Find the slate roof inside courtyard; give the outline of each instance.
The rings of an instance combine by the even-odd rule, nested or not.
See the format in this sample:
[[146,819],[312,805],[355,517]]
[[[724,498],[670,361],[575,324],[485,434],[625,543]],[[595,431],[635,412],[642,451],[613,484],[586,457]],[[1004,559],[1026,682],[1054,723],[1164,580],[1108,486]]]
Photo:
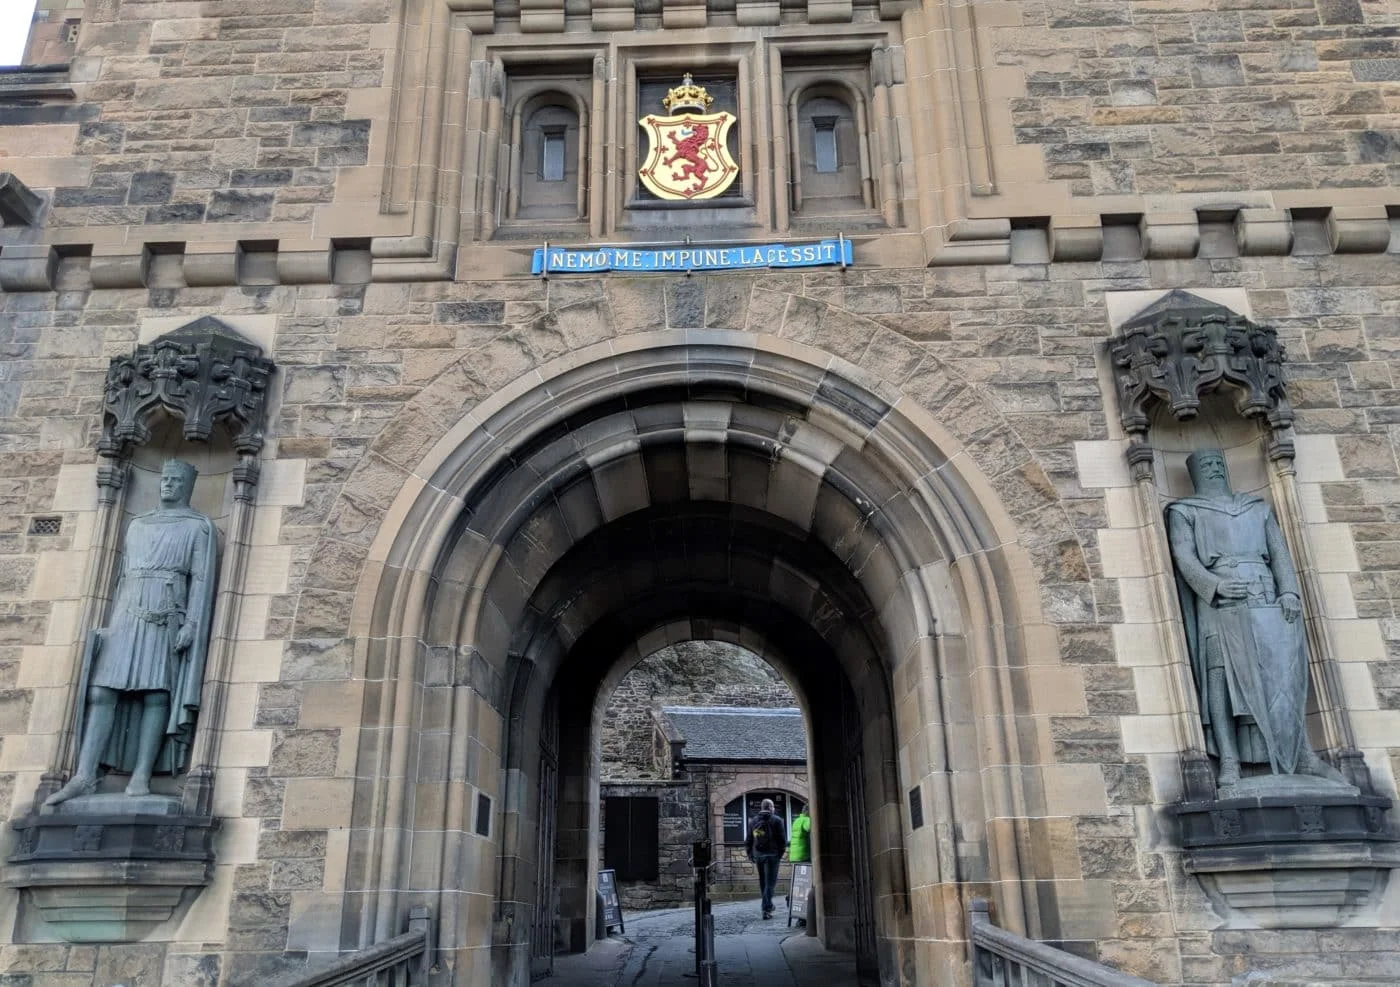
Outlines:
[[665,706],[661,711],[686,741],[683,757],[686,761],[758,762],[806,763],[805,731],[801,711],[795,708],[764,709],[735,707],[699,707]]

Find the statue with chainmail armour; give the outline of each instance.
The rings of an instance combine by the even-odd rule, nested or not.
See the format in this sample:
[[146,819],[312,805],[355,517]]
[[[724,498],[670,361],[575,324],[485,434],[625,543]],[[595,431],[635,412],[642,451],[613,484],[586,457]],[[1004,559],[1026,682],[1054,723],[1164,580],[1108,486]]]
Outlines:
[[199,707],[212,610],[217,560],[217,534],[210,518],[189,506],[197,471],[186,462],[166,462],[160,478],[160,508],[133,520],[127,530],[109,624],[93,632],[85,650],[78,715],[80,742],[77,770],[67,784],[45,801],[49,806],[96,792],[100,767],[130,775],[127,796],[149,795],[152,773],[176,774],[185,768]]
[[1259,497],[1232,491],[1222,450],[1210,449],[1194,452],[1186,462],[1196,493],[1167,506],[1167,523],[1189,649],[1210,751],[1219,757],[1218,786],[1226,788],[1240,784],[1242,765],[1267,766],[1274,775],[1310,775],[1346,784],[1340,773],[1319,758],[1307,739],[1305,720],[1309,674],[1298,578],[1273,510]]

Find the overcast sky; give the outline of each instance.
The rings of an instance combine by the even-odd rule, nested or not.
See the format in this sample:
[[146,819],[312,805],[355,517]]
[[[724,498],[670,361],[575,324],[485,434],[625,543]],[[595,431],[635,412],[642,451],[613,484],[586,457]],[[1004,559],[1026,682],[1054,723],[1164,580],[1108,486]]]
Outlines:
[[13,65],[20,61],[27,36],[36,0],[0,0],[0,65]]

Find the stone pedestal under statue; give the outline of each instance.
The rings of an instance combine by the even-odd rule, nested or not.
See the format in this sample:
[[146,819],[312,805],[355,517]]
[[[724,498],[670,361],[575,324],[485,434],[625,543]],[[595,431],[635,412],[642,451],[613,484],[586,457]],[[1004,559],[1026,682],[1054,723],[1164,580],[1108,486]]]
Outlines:
[[1346,775],[1320,758],[1309,743],[1306,727],[1309,669],[1298,576],[1273,511],[1260,497],[1232,492],[1221,450],[1198,450],[1187,459],[1196,494],[1168,505],[1167,524],[1187,639],[1208,748],[1219,764],[1212,786],[1204,755],[1187,756],[1188,800],[1175,807],[1187,873],[1195,873],[1219,914],[1231,925],[1276,928],[1323,928],[1337,926],[1380,896],[1391,869],[1400,864],[1400,846],[1385,819],[1391,801],[1374,793],[1362,763]]
[[[24,890],[46,922],[64,938],[78,943],[139,940],[172,916],[186,895],[209,883],[213,869],[214,818],[184,814],[181,798],[151,792],[153,775],[179,775],[187,768],[189,748],[199,710],[217,570],[218,539],[211,519],[189,506],[196,474],[193,466],[172,460],[161,472],[160,508],[133,520],[127,531],[120,573],[107,626],[94,630],[84,651],[76,716],[79,745],[76,768],[66,783],[42,801],[36,812],[11,822],[18,837],[4,883]],[[104,781],[126,776],[124,791],[103,791]]]
[[127,942],[140,940],[174,915],[179,906],[213,879],[216,818],[183,816],[179,800],[153,795],[98,794],[79,797],[12,822],[18,841],[7,863],[5,884],[24,890],[44,921],[69,942]]

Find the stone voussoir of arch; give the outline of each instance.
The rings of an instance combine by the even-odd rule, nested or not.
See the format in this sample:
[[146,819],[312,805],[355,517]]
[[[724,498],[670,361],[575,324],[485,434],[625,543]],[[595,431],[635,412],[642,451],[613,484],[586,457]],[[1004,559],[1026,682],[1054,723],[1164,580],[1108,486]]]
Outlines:
[[[362,557],[373,561],[387,556],[385,517],[405,510],[404,491],[426,485],[451,444],[447,436],[467,432],[529,390],[545,388],[562,373],[590,361],[689,340],[753,348],[754,352],[790,355],[836,372],[879,396],[938,439],[950,458],[964,454],[979,473],[1001,468],[984,479],[998,499],[1031,504],[1038,513],[1034,530],[1039,543],[1072,541],[1077,538],[1049,479],[1031,451],[987,398],[932,354],[925,354],[910,370],[886,376],[812,344],[826,340],[820,330],[825,321],[829,335],[854,327],[868,340],[862,353],[843,347],[859,360],[884,334],[910,346],[916,345],[891,329],[816,299],[753,287],[752,295],[776,296],[750,308],[750,323],[775,308],[784,321],[774,337],[733,330],[660,329],[633,325],[615,316],[613,300],[605,296],[577,301],[541,315],[527,325],[506,328],[489,347],[465,354],[436,375],[382,430],[335,500],[329,533],[317,546],[317,554],[336,550],[335,541],[366,547]],[[515,376],[494,390],[488,369],[505,364]],[[320,627],[308,635],[299,614],[296,636],[326,637],[333,628]],[[309,585],[302,592],[327,593],[342,591]],[[361,579],[357,593],[376,592]],[[339,610],[349,617],[350,604],[343,600]],[[800,313],[793,321],[785,318],[790,309]],[[363,612],[367,601],[359,601],[355,612]],[[588,335],[579,327],[595,327]]]

